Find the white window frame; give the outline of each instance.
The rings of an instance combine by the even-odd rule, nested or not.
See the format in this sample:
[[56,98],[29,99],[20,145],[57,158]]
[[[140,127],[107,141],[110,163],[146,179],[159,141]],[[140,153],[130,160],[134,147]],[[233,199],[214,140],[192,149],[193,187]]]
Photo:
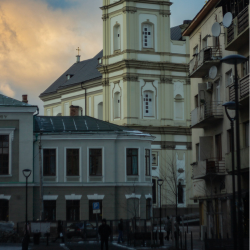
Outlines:
[[12,177],[12,143],[14,139],[14,134],[15,128],[0,128],[0,135],[8,135],[9,137],[9,174],[7,175],[0,175],[0,179],[2,177]]
[[[127,182],[127,177],[139,176],[138,177],[138,182],[142,181],[141,180],[140,169],[140,162],[141,164],[140,157],[140,148],[138,147],[125,147],[125,182]],[[127,149],[138,149],[138,175],[127,175]]]
[[208,36],[206,36],[202,39],[202,43],[203,49],[204,49],[208,47]]
[[[42,172],[43,178],[52,177],[50,178],[54,177],[56,178],[56,182],[58,182],[58,158],[59,160],[58,155],[58,147],[42,147],[41,158],[42,156]],[[43,165],[44,167],[43,161],[44,157],[43,156],[44,149],[56,149],[56,175],[54,176],[44,176],[43,173]]]
[[[154,118],[155,116],[155,99],[154,95],[155,95],[153,91],[149,90],[144,90],[143,93],[143,117],[146,118],[151,118],[149,117]],[[146,115],[146,94],[149,93],[153,96],[152,97],[151,100],[152,98],[151,105],[152,113],[151,116],[149,112],[148,114],[150,115]]]
[[231,68],[230,70],[225,73],[226,83],[226,87],[231,85],[232,83],[233,85],[233,72]]
[[[64,147],[64,182],[67,182],[67,178],[72,178],[77,177],[75,178],[79,177],[79,182],[82,182],[82,152],[81,147]],[[79,176],[67,176],[67,149],[79,149]]]
[[[142,49],[154,49],[155,45],[154,47],[154,24],[150,22],[143,22],[141,28],[142,26]],[[144,31],[145,33],[144,28],[146,28],[150,30],[146,32],[150,32],[150,37],[151,35],[150,39],[150,44],[148,44],[149,42],[149,41],[148,41],[147,41],[147,45],[145,45],[145,41],[143,40],[147,39],[148,40],[148,34],[147,33],[147,38],[145,36]],[[147,27],[144,26],[149,26]]]
[[90,150],[91,149],[102,149],[102,176],[96,176],[98,177],[102,177],[102,182],[105,182],[105,163],[104,159],[106,158],[104,158],[105,152],[105,148],[102,146],[90,146],[92,147],[87,147],[87,182],[90,182],[89,167]]

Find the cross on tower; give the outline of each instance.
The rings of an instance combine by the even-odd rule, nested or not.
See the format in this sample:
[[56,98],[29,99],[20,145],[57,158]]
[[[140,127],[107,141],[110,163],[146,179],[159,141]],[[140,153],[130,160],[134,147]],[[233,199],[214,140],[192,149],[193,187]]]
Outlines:
[[79,55],[79,51],[82,50],[78,47],[76,50],[78,51],[78,55]]

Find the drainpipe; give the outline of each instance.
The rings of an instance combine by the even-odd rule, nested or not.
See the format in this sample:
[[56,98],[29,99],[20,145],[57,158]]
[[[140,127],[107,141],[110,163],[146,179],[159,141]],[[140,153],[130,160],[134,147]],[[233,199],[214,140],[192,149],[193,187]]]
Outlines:
[[83,88],[82,83],[81,84],[81,88],[85,90],[85,117],[87,114],[87,99],[86,98],[87,96],[86,92],[86,88]]

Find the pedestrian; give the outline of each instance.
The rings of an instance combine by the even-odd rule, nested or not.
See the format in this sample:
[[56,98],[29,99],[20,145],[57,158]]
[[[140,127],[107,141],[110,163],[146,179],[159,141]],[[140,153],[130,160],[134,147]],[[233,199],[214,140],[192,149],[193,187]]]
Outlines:
[[106,224],[106,219],[102,219],[102,225],[99,226],[98,232],[101,238],[101,250],[103,250],[104,245],[105,243],[105,249],[108,250],[108,243],[109,237],[111,233],[111,229],[109,225]]
[[172,226],[171,221],[169,217],[170,216],[167,216],[167,220],[165,225],[165,229],[167,233],[166,237],[164,238],[167,239],[169,241],[170,232],[171,234],[172,235],[171,231],[172,233]]
[[118,243],[120,243],[120,240],[123,244],[123,219],[120,219],[120,222],[118,224],[118,232],[119,234],[118,239]]
[[55,242],[58,240],[56,239],[61,239],[61,242],[64,243],[63,231],[63,227],[62,222],[61,220],[58,220],[57,231],[58,235],[57,233],[57,236],[54,241]]

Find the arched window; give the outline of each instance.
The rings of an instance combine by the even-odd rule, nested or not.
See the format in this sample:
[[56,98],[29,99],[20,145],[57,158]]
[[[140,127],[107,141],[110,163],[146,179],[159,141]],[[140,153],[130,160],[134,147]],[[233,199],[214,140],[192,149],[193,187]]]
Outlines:
[[114,118],[120,118],[120,115],[121,103],[120,104],[121,100],[120,92],[116,92],[114,95]]
[[103,120],[103,102],[100,102],[98,105],[98,119]]
[[121,29],[119,24],[116,24],[114,27],[114,51],[121,50]]
[[144,94],[143,100],[143,104],[144,116],[149,117],[150,117],[154,116],[154,112],[153,97],[153,92],[151,91],[145,91]]
[[146,48],[153,48],[153,25],[149,23],[145,23],[142,28],[143,28],[142,34],[143,36],[143,46],[141,47]]

